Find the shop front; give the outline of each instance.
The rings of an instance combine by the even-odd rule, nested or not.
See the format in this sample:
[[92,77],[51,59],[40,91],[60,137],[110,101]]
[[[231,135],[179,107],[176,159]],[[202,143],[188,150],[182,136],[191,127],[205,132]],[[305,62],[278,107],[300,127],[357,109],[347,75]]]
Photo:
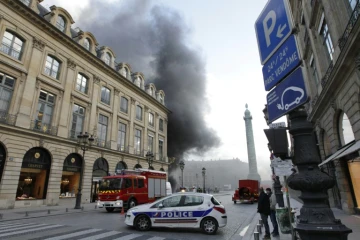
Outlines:
[[127,164],[123,161],[119,161],[116,165],[115,170],[115,174],[120,174],[122,171],[123,170],[127,169]]
[[104,158],[99,158],[94,162],[93,169],[92,179],[91,192],[90,202],[95,202],[97,201],[98,191],[99,180],[101,180],[103,176],[108,176],[109,172],[109,166],[107,160]]
[[78,191],[81,174],[82,164],[82,158],[79,154],[75,153],[71,153],[73,154],[68,155],[64,161],[61,181],[60,184],[60,194],[59,198],[62,199],[75,198]]
[[4,168],[6,157],[6,151],[3,145],[0,142],[0,184],[1,182],[2,176]]
[[46,197],[48,181],[50,171],[51,163],[51,157],[47,150],[39,147],[36,147],[29,150],[25,155],[22,163],[18,185],[16,195],[16,200],[21,201],[26,200],[30,200],[45,199]]

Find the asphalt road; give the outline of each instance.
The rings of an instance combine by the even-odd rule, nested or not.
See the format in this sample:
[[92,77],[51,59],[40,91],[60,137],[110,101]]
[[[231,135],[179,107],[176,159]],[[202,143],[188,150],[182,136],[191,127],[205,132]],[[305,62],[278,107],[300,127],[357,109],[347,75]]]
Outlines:
[[206,235],[202,233],[200,229],[184,229],[154,228],[147,232],[140,232],[135,229],[124,224],[125,215],[121,215],[119,211],[115,211],[112,213],[107,213],[105,209],[99,209],[92,211],[75,214],[53,216],[22,220],[17,220],[12,222],[0,223],[0,239],[8,239],[15,240],[19,239],[26,240],[45,239],[49,238],[54,240],[65,239],[98,239],[92,236],[100,234],[105,237],[100,239],[118,239],[131,240],[129,239],[143,240],[184,239],[217,240],[240,239],[245,233],[256,212],[256,204],[235,204],[231,201],[231,197],[230,193],[226,193],[215,196],[225,206],[228,217],[228,222],[226,227],[219,229],[216,235]]

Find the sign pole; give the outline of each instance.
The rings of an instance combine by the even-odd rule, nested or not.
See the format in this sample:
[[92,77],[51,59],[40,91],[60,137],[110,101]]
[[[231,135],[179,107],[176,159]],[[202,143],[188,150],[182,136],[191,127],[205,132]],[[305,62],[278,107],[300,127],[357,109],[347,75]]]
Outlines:
[[288,209],[289,221],[290,221],[291,235],[294,236],[294,230],[292,226],[292,219],[291,208],[289,195],[287,182],[287,178],[288,177],[284,176],[284,180],[286,192],[286,197]]

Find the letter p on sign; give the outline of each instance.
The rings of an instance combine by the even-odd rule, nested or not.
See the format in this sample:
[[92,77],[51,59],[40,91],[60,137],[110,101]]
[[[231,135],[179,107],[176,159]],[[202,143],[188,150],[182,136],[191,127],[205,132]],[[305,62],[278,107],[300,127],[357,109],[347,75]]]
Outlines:
[[[276,15],[275,11],[271,10],[272,11],[269,11],[265,18],[264,17],[263,24],[264,31],[267,47],[271,44],[270,38],[270,34],[273,32],[276,22]],[[270,27],[269,24],[268,25],[269,20],[271,20]]]

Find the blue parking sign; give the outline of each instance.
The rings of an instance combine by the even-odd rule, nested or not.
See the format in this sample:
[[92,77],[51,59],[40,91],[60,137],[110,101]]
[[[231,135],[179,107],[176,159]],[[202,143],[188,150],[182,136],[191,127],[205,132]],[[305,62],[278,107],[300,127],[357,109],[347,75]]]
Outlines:
[[292,23],[287,2],[289,0],[269,0],[267,4],[256,21],[255,26],[261,62],[263,64],[268,60],[281,45],[289,36],[292,30]]

